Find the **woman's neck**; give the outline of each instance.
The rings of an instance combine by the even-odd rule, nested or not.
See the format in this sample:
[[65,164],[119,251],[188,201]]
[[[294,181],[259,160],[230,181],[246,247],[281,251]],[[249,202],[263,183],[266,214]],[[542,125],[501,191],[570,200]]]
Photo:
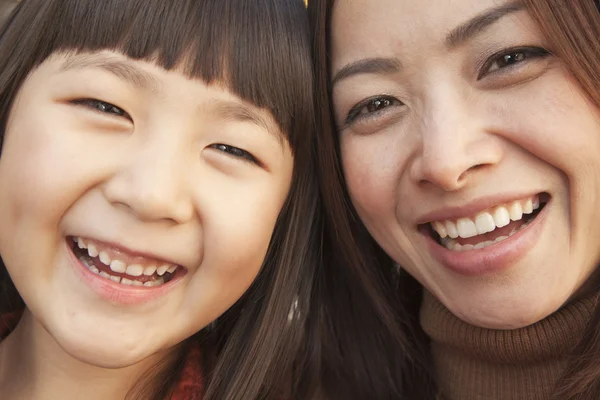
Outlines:
[[16,328],[0,345],[0,392],[3,398],[15,400],[47,400],[61,398],[77,398],[93,400],[124,399],[127,394],[150,369],[164,358],[163,354],[152,356],[133,366],[117,369],[108,369],[84,363],[67,354],[45,329],[37,321],[27,309]]

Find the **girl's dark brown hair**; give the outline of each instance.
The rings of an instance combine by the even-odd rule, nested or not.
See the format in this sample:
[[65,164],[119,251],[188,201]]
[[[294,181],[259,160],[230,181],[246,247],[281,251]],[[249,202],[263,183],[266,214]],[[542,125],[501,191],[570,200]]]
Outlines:
[[[53,53],[110,50],[120,52],[133,59],[152,62],[168,70],[179,69],[189,77],[223,85],[239,97],[271,112],[294,152],[294,173],[290,193],[278,219],[267,255],[258,277],[241,299],[211,326],[184,342],[175,353],[175,359],[157,367],[156,375],[133,388],[130,397],[146,399],[167,399],[183,367],[183,357],[190,343],[200,342],[204,358],[204,384],[207,392],[192,394],[197,398],[239,400],[278,398],[282,390],[310,392],[310,379],[302,379],[293,367],[304,342],[308,313],[297,312],[290,318],[290,310],[296,303],[299,310],[308,309],[319,259],[319,199],[312,146],[314,131],[311,64],[307,15],[303,0],[22,0],[0,31],[0,146],[13,100],[27,76]],[[4,266],[0,261],[0,314],[24,307]],[[150,392],[140,389],[149,386]]]
[[[332,399],[354,398],[359,399],[435,399],[437,394],[427,341],[418,324],[419,285],[404,272],[396,273],[391,260],[369,236],[352,206],[346,189],[340,165],[338,140],[334,128],[330,104],[328,40],[334,0],[310,0],[309,5],[314,63],[316,70],[315,84],[317,119],[319,172],[325,210],[327,250],[325,254],[330,281],[325,280],[329,297],[323,297],[325,306],[331,307],[330,329],[322,331],[324,343],[337,341],[339,346],[324,353],[325,378],[321,389]],[[600,108],[600,7],[597,0],[522,0],[552,45],[552,52],[559,57],[595,107]],[[599,305],[582,340],[573,352],[562,378],[558,383],[553,400],[600,400],[600,307]],[[337,397],[336,377],[343,377],[346,383],[342,389],[343,394]],[[352,232],[351,238],[344,232]]]

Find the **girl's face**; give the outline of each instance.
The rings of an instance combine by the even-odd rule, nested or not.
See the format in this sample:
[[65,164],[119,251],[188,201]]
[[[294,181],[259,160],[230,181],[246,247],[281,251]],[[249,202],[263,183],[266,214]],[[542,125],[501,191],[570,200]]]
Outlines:
[[0,252],[13,281],[33,315],[62,348],[76,358],[99,366],[116,367],[131,365],[159,351],[170,348],[210,323],[237,301],[255,279],[263,261],[278,216],[290,189],[294,158],[284,136],[269,113],[241,100],[222,87],[188,79],[180,72],[167,72],[151,63],[134,61],[113,52],[53,56],[30,74],[20,90],[10,114],[0,164]]
[[343,166],[351,198],[366,227],[384,250],[459,317],[472,324],[494,328],[514,328],[527,325],[546,317],[575,295],[596,268],[600,250],[600,208],[597,203],[600,193],[600,131],[599,112],[586,98],[557,58],[549,54],[552,49],[521,3],[495,0],[458,0],[430,1],[408,0],[337,0],[332,22],[332,79],[335,116],[339,131]]

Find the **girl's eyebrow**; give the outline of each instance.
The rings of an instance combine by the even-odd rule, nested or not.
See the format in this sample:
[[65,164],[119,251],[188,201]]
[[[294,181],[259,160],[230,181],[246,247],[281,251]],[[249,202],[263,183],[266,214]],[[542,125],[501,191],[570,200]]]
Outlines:
[[[88,68],[100,68],[114,75],[137,88],[158,91],[160,84],[155,77],[133,64],[114,56],[103,54],[75,54],[69,56],[58,71],[63,72]],[[283,134],[277,126],[251,107],[238,101],[220,100],[213,100],[210,105],[211,111],[215,112],[219,117],[227,120],[238,121],[248,121],[264,129],[270,134],[277,139],[282,149],[286,140]]]
[[222,100],[215,100],[211,102],[210,107],[220,118],[227,120],[246,122],[247,121],[256,125],[265,130],[278,140],[280,146],[284,147],[285,139],[281,131],[272,122],[265,118],[251,107],[238,101]]
[[156,78],[147,72],[126,61],[114,56],[99,54],[77,54],[73,55],[69,55],[59,70],[61,72],[90,68],[100,68],[116,76],[127,83],[137,88],[158,91],[160,85]]

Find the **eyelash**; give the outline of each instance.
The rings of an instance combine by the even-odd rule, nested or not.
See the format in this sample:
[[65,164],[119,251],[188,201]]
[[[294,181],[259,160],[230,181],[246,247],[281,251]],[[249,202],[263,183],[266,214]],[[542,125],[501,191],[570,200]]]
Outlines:
[[[131,120],[129,114],[122,109],[110,103],[94,99],[78,99],[71,102],[74,104],[86,107],[98,112],[124,118]],[[222,144],[213,144],[211,147],[243,161],[250,162],[258,165],[259,163],[255,157],[246,151],[233,146]]]
[[120,108],[110,103],[95,99],[88,99],[79,99],[72,101],[72,103],[78,105],[86,107],[93,111],[108,115],[127,119],[132,122],[131,116],[127,112]]
[[248,162],[258,165],[260,165],[259,161],[250,153],[242,149],[232,146],[224,144],[219,143],[209,146],[212,148],[225,153],[233,157],[240,159],[241,161]]
[[[388,108],[394,105],[400,106],[404,104],[390,95],[379,95],[364,100],[352,108],[349,112],[345,120],[345,125],[348,125],[359,119],[371,118],[380,113],[383,112]],[[377,107],[384,107],[371,111],[367,109],[372,106]],[[362,110],[367,110],[366,112]]]
[[[492,55],[485,61],[478,74],[477,80],[480,80],[489,74],[495,73],[503,70],[510,69],[524,62],[534,59],[543,58],[551,54],[548,50],[538,47],[516,47],[518,48],[505,49]],[[500,62],[504,62],[504,66],[497,66],[494,70],[492,67]]]
[[[545,49],[538,47],[518,47],[516,48],[506,49],[494,54],[486,60],[477,76],[477,80],[483,79],[486,75],[496,73],[503,70],[512,68],[528,60],[533,59],[542,58],[550,55],[550,52]],[[344,122],[346,127],[359,119],[373,118],[386,109],[393,105],[403,105],[403,103],[391,96],[385,95],[379,95],[366,99],[359,103],[350,110]],[[362,112],[369,107],[384,102],[384,108],[380,108],[374,111]],[[491,67],[500,62],[504,62],[505,66],[498,66],[494,69]]]

